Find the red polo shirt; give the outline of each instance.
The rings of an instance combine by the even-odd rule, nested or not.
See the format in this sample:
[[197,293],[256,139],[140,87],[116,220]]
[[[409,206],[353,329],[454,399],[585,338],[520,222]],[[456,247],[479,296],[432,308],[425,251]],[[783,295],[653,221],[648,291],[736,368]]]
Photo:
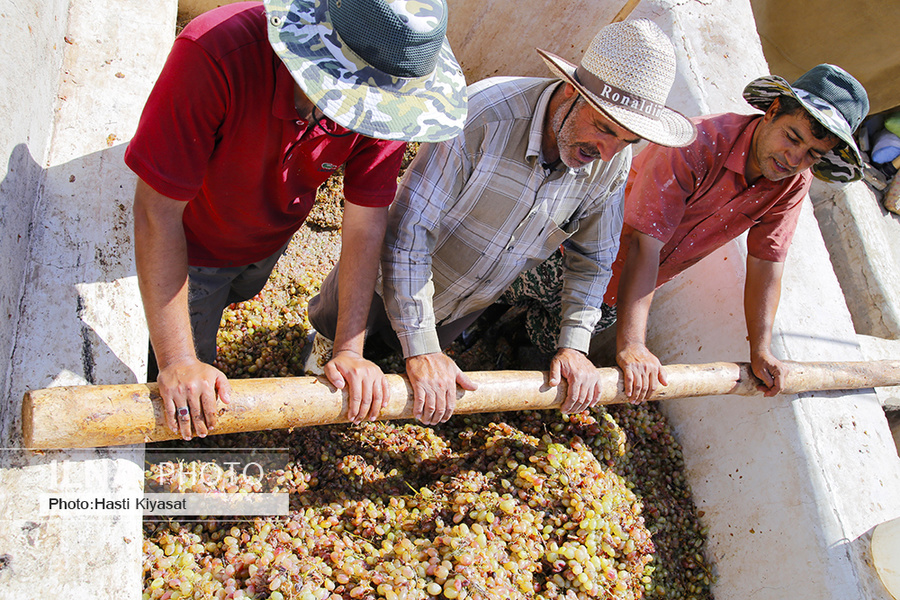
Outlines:
[[125,162],[142,179],[163,195],[188,202],[183,219],[190,265],[220,267],[250,264],[271,255],[286,243],[303,222],[312,207],[318,186],[341,166],[345,165],[344,194],[348,202],[365,206],[389,206],[396,190],[396,180],[405,147],[404,142],[377,140],[350,132],[325,118],[314,128],[298,118],[294,103],[294,80],[268,42],[264,7],[255,1],[226,5],[194,19],[178,37],[144,109],[137,131],[126,152]]
[[777,182],[760,177],[754,184],[747,184],[744,173],[751,140],[762,115],[726,114],[693,118],[699,132],[696,141],[687,147],[669,148],[651,144],[634,159],[626,188],[624,224],[618,253],[604,300],[609,305],[615,305],[621,273],[629,247],[631,232],[635,230],[665,242],[661,251],[657,288],[715,250],[748,230],[747,243],[749,254],[763,260],[781,262],[785,260],[799,216],[802,201],[809,189],[812,176],[809,170]]

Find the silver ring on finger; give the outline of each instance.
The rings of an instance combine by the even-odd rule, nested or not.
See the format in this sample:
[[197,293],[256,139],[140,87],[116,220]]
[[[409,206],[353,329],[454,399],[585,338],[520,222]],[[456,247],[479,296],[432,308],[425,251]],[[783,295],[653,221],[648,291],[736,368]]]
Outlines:
[[190,410],[186,407],[180,407],[177,412],[178,412],[178,416],[179,420],[184,421],[190,421]]

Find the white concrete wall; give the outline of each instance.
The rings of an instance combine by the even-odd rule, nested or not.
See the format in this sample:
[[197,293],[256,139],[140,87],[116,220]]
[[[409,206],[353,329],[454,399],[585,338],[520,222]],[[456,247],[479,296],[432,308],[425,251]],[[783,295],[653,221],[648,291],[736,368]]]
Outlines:
[[[874,525],[900,515],[900,465],[883,412],[872,392],[814,393],[768,399],[720,397],[668,401],[663,407],[683,447],[689,481],[710,532],[708,552],[719,579],[713,590],[716,599],[803,600],[889,599],[868,560],[868,538]],[[749,80],[767,72],[747,0],[721,0],[686,2],[644,0],[633,15],[653,18],[678,46],[680,87],[669,97],[674,106],[687,114],[728,111],[750,112],[739,93]],[[742,301],[746,251],[742,240],[721,249],[662,288],[654,299],[648,343],[666,364],[749,360]],[[863,360],[853,325],[811,208],[806,204],[786,268],[781,302],[775,326],[774,350],[781,358],[800,361]]]
[[551,73],[534,48],[539,47],[574,62],[580,59],[584,50],[600,28],[614,18],[624,2],[599,2],[595,0],[569,0],[559,3],[550,3],[543,0],[516,2],[514,11],[507,0],[448,0],[449,15],[447,36],[468,82],[472,83],[491,76],[527,76],[550,77]]
[[[34,206],[37,200],[42,171],[49,149],[65,42],[68,13],[68,0],[28,0],[0,9],[0,30],[3,40],[0,48],[0,121],[5,124],[0,131],[0,191],[0,256],[4,256],[4,265],[0,273],[0,389],[5,393],[8,388],[9,359],[12,354],[17,323],[18,303],[21,293]],[[0,416],[5,415],[5,407],[0,404]]]
[[815,181],[810,193],[818,220],[857,332],[861,334],[892,340],[900,340],[900,216],[887,211],[871,189],[863,182],[838,185]]
[[142,488],[143,448],[34,454],[21,448],[21,402],[25,390],[56,385],[133,382],[144,379],[147,339],[134,273],[130,209],[135,180],[122,161],[125,144],[132,134],[145,99],[167,53],[174,30],[176,3],[168,0],[77,0],[73,2],[23,0],[0,8],[0,65],[0,115],[6,125],[0,132],[0,151],[6,154],[0,196],[0,241],[4,263],[0,270],[3,316],[0,320],[0,432],[5,449],[0,456],[0,588],[1,598],[140,598],[141,515],[136,513],[105,518],[41,515],[40,496],[65,492],[93,496],[137,495]]

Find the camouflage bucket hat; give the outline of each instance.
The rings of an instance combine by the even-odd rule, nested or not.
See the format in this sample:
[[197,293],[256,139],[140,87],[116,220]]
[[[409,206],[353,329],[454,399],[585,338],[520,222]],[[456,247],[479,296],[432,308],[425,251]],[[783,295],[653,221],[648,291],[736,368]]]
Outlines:
[[341,126],[372,138],[424,142],[435,142],[455,137],[461,130],[467,114],[467,95],[464,76],[446,38],[447,6],[443,0],[265,0],[270,44],[308,98],[329,118]]
[[781,77],[770,75],[756,79],[746,86],[743,92],[744,99],[755,108],[766,111],[778,96],[788,95],[794,98],[807,110],[809,114],[841,140],[834,148],[811,168],[817,178],[830,182],[847,182],[859,180],[863,175],[863,161],[853,136],[854,132],[868,113],[869,105],[867,94],[862,85],[848,73],[839,67],[827,64],[821,64],[808,71],[790,85]]

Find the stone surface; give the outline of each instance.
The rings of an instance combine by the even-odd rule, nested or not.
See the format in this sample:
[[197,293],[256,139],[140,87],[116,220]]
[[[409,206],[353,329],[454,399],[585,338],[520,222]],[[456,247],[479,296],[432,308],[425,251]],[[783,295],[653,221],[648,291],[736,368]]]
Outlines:
[[[43,169],[46,161],[53,129],[53,115],[57,102],[58,87],[65,47],[68,2],[63,0],[29,0],[21,3],[17,10],[8,9],[0,10],[0,28],[4,41],[0,46],[0,64],[4,65],[0,80],[0,119],[4,124],[0,134],[0,217],[0,254],[5,259],[0,272],[0,367],[0,387],[4,394],[8,393],[9,360],[14,348],[17,324],[18,302],[21,297],[31,232],[32,214],[38,197]],[[0,418],[5,414],[5,406],[0,402]],[[22,27],[21,19],[25,19],[29,27]]]
[[13,54],[0,80],[3,90],[0,109],[15,125],[0,132],[0,148],[9,155],[3,186],[3,266],[1,270],[4,316],[0,330],[3,396],[1,419],[4,452],[0,453],[0,552],[5,557],[0,574],[0,598],[139,598],[141,593],[141,513],[125,512],[106,517],[70,513],[46,514],[47,497],[67,493],[88,498],[132,497],[141,494],[144,448],[34,453],[21,449],[21,402],[25,390],[56,385],[134,382],[145,378],[147,339],[134,271],[130,208],[135,179],[122,161],[124,145],[134,131],[143,103],[168,51],[175,23],[175,3],[161,0],[116,2],[81,0],[77,2],[24,2],[2,11],[3,52]]
[[861,334],[895,340],[900,338],[900,217],[885,210],[876,194],[865,184],[860,182],[844,185],[832,185],[814,179],[810,195],[815,208],[815,213],[857,332]]
[[[863,355],[865,360],[886,360],[891,359],[896,360],[900,355],[900,340],[892,340],[871,336],[859,335],[858,337]],[[875,392],[880,404],[887,410],[900,411],[900,387],[886,387],[884,388],[876,388]]]

